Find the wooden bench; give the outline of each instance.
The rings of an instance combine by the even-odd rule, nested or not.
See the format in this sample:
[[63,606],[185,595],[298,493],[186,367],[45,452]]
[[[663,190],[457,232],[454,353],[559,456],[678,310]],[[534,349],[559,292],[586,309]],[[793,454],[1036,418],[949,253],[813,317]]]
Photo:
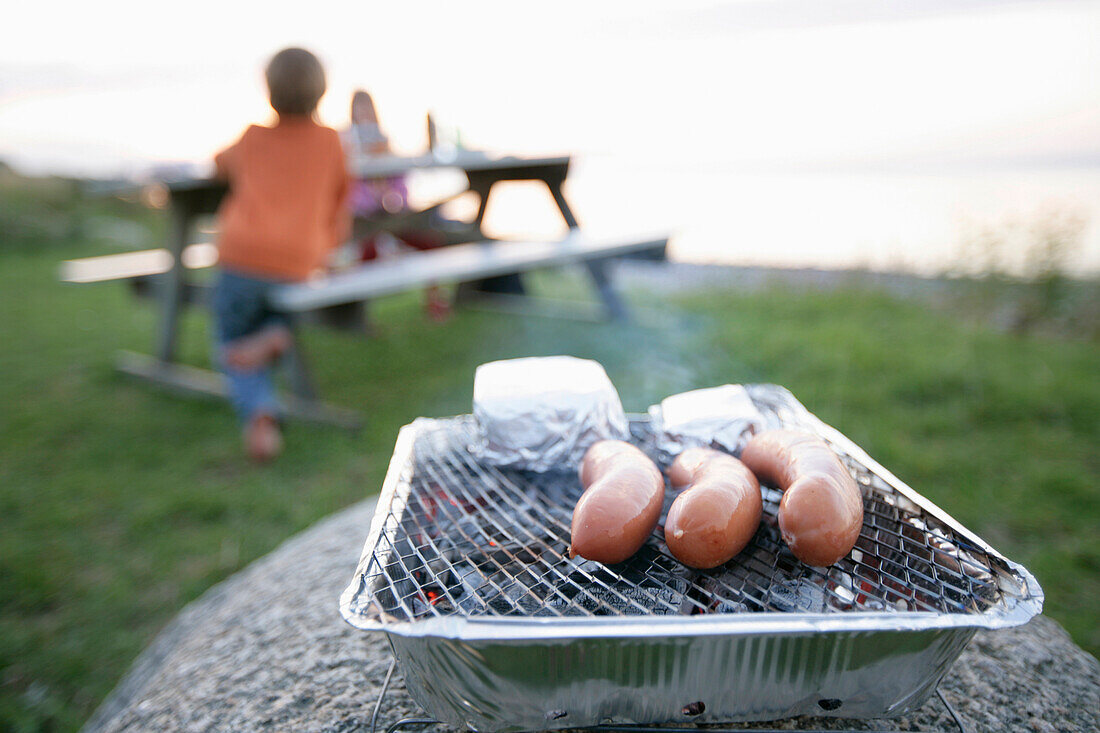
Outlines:
[[[538,242],[493,240],[448,246],[436,250],[407,253],[396,259],[365,264],[333,275],[280,289],[275,305],[289,313],[303,313],[341,305],[356,303],[429,285],[465,281],[544,268],[623,257],[664,257],[668,238],[647,238],[622,241],[603,241],[588,239],[575,230],[563,240]],[[83,284],[126,280],[140,295],[152,295],[156,277],[167,273],[172,267],[171,253],[164,248],[63,261],[59,269],[59,279],[64,282]],[[607,275],[600,265],[589,266],[608,316],[625,317],[626,311],[616,293],[609,287]],[[217,262],[216,246],[208,243],[197,243],[184,248],[182,265],[189,270],[209,268]]]
[[[136,296],[143,297],[156,297],[158,279],[167,275],[173,267],[172,253],[167,249],[160,248],[147,250],[62,261],[59,270],[59,278],[62,282],[85,284],[118,281],[126,282]],[[214,265],[218,259],[215,245],[208,243],[196,243],[188,246],[183,250],[181,260],[183,267],[189,270],[205,269]],[[187,282],[182,289],[181,298],[185,303],[193,304],[204,301],[204,287],[195,283]]]
[[645,238],[626,240],[594,240],[575,231],[560,241],[509,241],[493,240],[455,245],[434,250],[408,253],[396,259],[371,264],[303,283],[284,286],[276,291],[273,304],[276,308],[291,313],[305,312],[336,305],[361,301],[429,285],[465,281],[579,263],[585,264],[596,280],[596,284],[609,316],[615,318],[626,317],[626,310],[618,296],[610,287],[605,265],[607,260],[634,253],[664,251],[668,237]]

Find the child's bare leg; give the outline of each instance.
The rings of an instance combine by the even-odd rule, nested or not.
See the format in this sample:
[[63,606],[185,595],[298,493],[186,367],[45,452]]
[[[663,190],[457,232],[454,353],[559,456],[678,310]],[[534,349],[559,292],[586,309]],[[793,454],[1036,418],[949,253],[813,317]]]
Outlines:
[[255,333],[233,341],[224,347],[224,357],[227,365],[237,370],[255,370],[268,364],[283,354],[291,345],[292,340],[290,331],[286,326],[279,324],[272,324]]
[[272,460],[280,454],[283,445],[281,433],[278,421],[273,415],[265,412],[254,415],[247,423],[244,430],[244,439],[246,451],[252,460],[262,463]]

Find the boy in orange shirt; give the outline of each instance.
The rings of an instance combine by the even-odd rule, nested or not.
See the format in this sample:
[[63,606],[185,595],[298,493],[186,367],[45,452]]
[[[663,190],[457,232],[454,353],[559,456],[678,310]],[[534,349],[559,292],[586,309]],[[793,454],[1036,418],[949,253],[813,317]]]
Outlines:
[[212,301],[217,346],[215,360],[226,377],[232,402],[244,425],[245,448],[252,458],[263,462],[277,456],[282,445],[271,365],[292,344],[287,318],[271,308],[267,300],[271,289],[282,283],[303,280],[324,267],[329,254],[347,235],[349,222],[344,203],[349,184],[344,155],[337,131],[316,123],[313,115],[326,87],[324,71],[316,56],[302,49],[288,47],[275,55],[265,70],[270,102],[279,119],[273,127],[250,126],[235,144],[215,156],[217,176],[228,181],[230,190],[219,210],[219,271],[213,288]]

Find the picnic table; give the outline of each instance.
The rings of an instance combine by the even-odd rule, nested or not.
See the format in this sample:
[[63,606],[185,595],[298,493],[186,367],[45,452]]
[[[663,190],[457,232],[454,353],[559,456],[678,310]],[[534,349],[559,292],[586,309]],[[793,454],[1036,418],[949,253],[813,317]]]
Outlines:
[[[304,283],[285,285],[276,292],[274,306],[291,316],[292,325],[307,313],[329,310],[329,314],[376,297],[443,282],[457,282],[459,296],[467,298],[480,292],[524,293],[521,274],[534,269],[579,263],[586,267],[607,318],[627,318],[627,309],[612,285],[608,265],[612,258],[634,254],[664,257],[667,236],[624,240],[593,240],[584,236],[562,190],[569,171],[570,156],[540,157],[494,156],[478,151],[459,150],[444,154],[437,151],[418,156],[381,156],[350,161],[351,173],[359,179],[382,179],[415,171],[445,168],[462,170],[468,187],[456,196],[472,191],[480,200],[472,222],[451,222],[439,227],[439,202],[425,208],[378,215],[354,221],[353,235],[357,238],[381,232],[398,232],[412,228],[437,230],[447,247],[407,254],[393,260],[373,262]],[[156,298],[159,310],[153,355],[124,352],[116,364],[125,374],[188,394],[226,396],[220,375],[177,362],[178,325],[182,308],[204,299],[203,287],[193,282],[188,271],[213,265],[217,256],[212,244],[188,244],[198,218],[214,213],[228,189],[226,182],[213,179],[186,179],[167,182],[170,222],[165,249],[63,262],[61,278],[69,282],[129,281],[138,293]],[[534,242],[495,240],[485,235],[482,226],[492,187],[503,181],[540,181],[545,184],[570,232],[560,241]],[[282,396],[287,416],[357,427],[361,422],[357,412],[321,403],[298,337],[285,359],[291,394]]]

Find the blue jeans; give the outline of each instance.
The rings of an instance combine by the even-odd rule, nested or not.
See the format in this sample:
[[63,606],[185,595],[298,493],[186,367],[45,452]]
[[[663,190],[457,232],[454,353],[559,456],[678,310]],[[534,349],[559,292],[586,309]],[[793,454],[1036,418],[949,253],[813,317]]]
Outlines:
[[227,270],[222,270],[216,274],[212,292],[211,303],[214,317],[215,363],[226,379],[231,402],[241,421],[245,422],[260,414],[280,415],[280,408],[275,391],[271,365],[250,371],[239,370],[227,366],[224,356],[226,347],[235,341],[274,325],[289,325],[286,316],[271,309],[268,298],[270,291],[282,282],[242,274]]

